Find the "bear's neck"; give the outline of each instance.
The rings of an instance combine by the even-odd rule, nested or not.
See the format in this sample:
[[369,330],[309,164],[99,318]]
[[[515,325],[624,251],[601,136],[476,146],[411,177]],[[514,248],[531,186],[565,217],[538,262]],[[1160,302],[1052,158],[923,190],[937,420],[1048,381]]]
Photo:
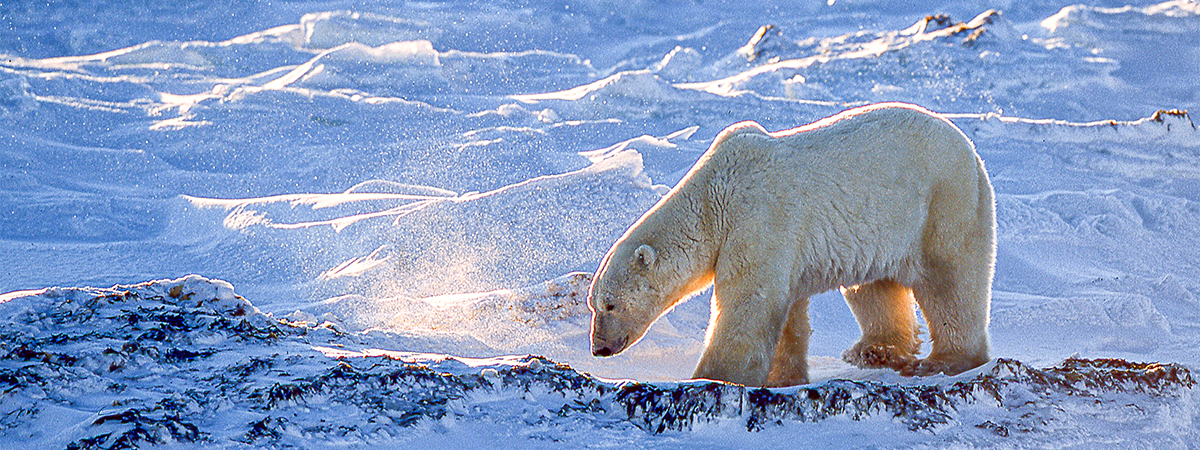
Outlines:
[[702,160],[698,165],[699,170],[692,170],[680,182],[648,215],[647,219],[657,221],[648,230],[671,230],[669,234],[675,236],[673,244],[682,248],[695,259],[699,270],[711,269],[715,262],[716,250],[720,245],[719,241],[723,235],[717,220],[719,203],[715,195],[719,195],[711,188],[712,171],[705,168]]

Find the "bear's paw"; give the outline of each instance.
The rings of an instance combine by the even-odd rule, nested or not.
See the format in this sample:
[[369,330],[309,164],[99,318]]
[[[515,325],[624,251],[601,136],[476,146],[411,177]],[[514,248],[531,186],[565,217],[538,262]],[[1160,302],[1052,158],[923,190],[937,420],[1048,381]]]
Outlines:
[[843,361],[861,368],[874,369],[888,368],[899,371],[912,366],[918,362],[914,350],[894,345],[866,342],[859,342],[843,354]]
[[925,359],[915,360],[903,367],[896,369],[901,375],[910,377],[915,376],[931,376],[939,374],[956,375],[975,368],[985,363],[990,360],[986,356],[970,357],[940,357],[933,355]]

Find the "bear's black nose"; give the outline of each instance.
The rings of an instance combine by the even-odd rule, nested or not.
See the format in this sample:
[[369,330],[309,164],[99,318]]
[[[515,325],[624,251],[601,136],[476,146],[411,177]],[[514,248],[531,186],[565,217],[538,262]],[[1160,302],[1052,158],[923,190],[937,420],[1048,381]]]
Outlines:
[[598,349],[593,352],[594,356],[605,357],[612,356],[613,353],[611,349],[607,347],[602,348]]

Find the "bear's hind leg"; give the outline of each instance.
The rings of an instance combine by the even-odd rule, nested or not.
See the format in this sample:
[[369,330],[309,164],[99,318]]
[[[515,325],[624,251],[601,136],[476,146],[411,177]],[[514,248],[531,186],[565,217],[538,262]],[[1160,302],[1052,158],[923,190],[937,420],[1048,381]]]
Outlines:
[[[913,287],[914,298],[921,308],[930,332],[931,350],[929,356],[902,370],[902,375],[958,374],[986,363],[989,359],[988,327],[992,280],[996,253],[994,195],[981,163],[977,162],[977,176],[973,183],[963,181],[935,184],[931,193],[928,219],[922,244],[923,276]],[[964,189],[974,185],[978,190]]]
[[892,280],[879,280],[857,286],[840,289],[860,325],[862,336],[858,342],[843,354],[844,361],[862,368],[888,368],[900,370],[913,364],[920,346],[913,303],[913,290]]
[[985,268],[969,267],[956,270],[936,270],[929,279],[914,288],[915,298],[921,308],[929,329],[932,349],[929,356],[902,370],[902,374],[907,376],[918,375],[922,376],[940,373],[955,375],[988,362],[988,316],[990,304],[990,275]]
[[787,322],[777,345],[767,381],[767,387],[780,387],[800,385],[809,383],[807,359],[808,343],[811,332],[808,314],[808,298],[803,298],[794,302],[789,310]]

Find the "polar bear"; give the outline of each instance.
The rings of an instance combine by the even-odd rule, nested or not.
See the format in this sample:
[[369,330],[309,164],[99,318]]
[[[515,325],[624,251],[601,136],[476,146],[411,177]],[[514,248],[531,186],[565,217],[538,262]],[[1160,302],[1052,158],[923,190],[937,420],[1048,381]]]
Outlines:
[[[654,321],[681,301],[713,284],[712,311],[703,352],[693,377],[757,386],[786,386],[807,383],[808,297],[839,287],[861,327],[862,337],[842,358],[862,368],[892,368],[905,375],[957,374],[989,361],[988,322],[995,253],[995,211],[993,191],[982,162],[968,138],[948,120],[916,105],[888,103],[859,107],[796,129],[768,133],[755,122],[741,122],[723,130],[683,180],[624,233],[604,258],[589,290],[592,353],[603,358],[619,353],[640,340]],[[932,352],[922,360],[913,301],[919,305],[929,329]]]

